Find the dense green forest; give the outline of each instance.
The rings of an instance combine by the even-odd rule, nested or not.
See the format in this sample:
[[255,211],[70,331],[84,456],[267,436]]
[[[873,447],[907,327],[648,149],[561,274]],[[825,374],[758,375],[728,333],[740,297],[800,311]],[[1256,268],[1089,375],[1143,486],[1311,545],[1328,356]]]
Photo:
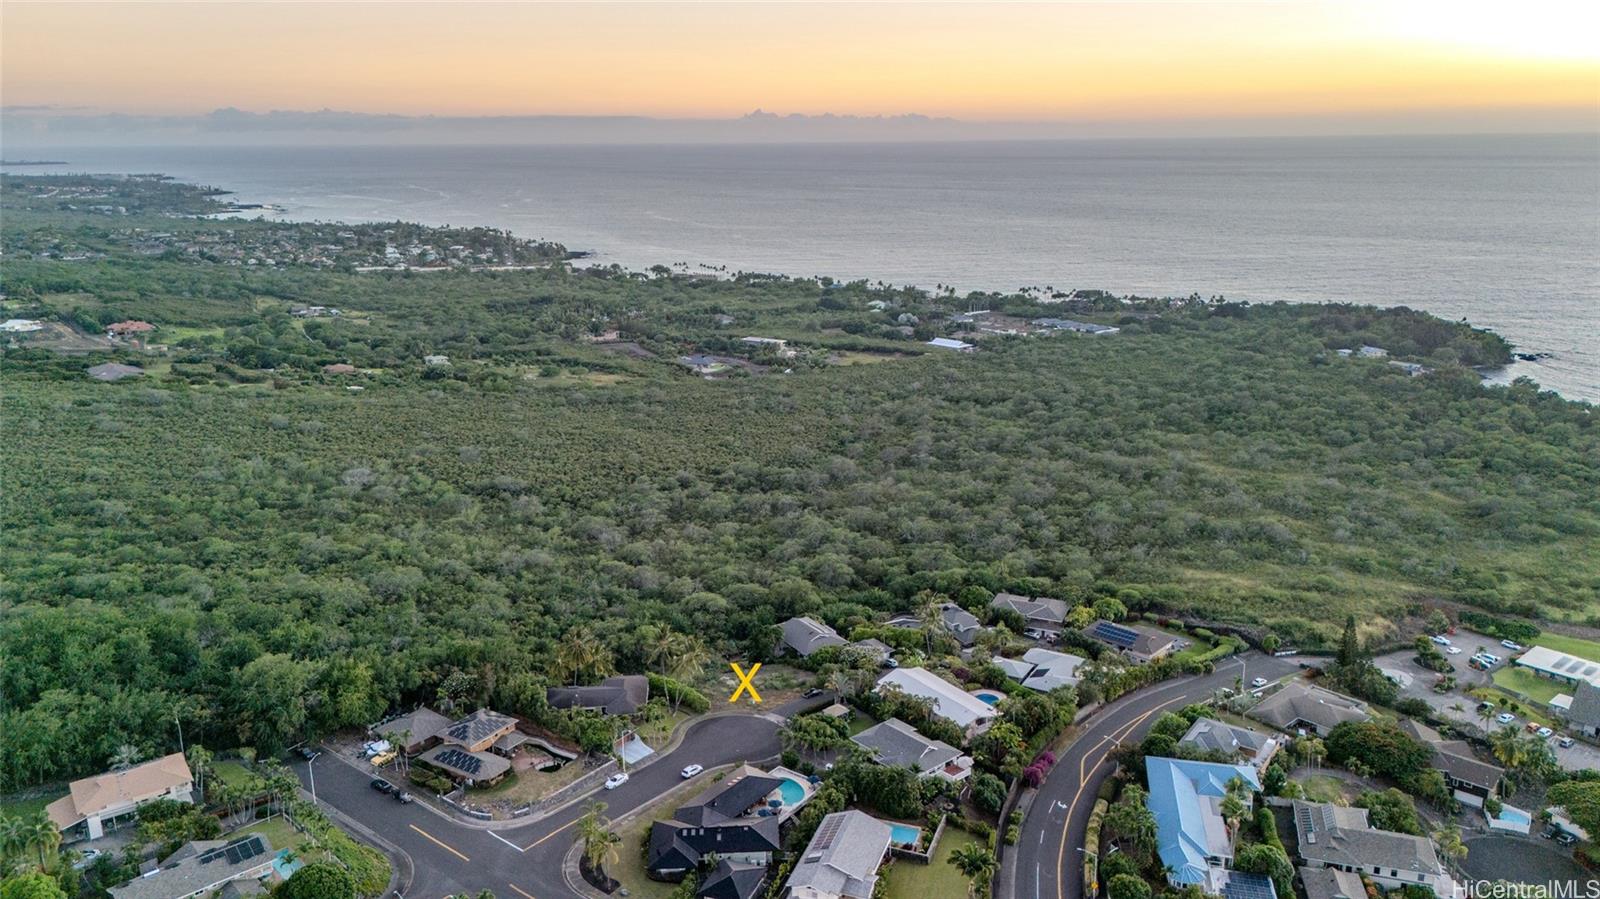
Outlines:
[[[391,705],[431,698],[453,673],[469,681],[473,698],[512,708],[550,671],[556,641],[577,624],[592,627],[622,670],[641,670],[658,625],[701,636],[717,652],[759,654],[772,623],[807,612],[842,627],[912,608],[927,591],[955,597],[1003,589],[1075,600],[1114,595],[1130,607],[1267,629],[1301,646],[1331,642],[1348,612],[1378,637],[1421,602],[1439,600],[1540,619],[1600,620],[1600,437],[1591,408],[1519,384],[1487,389],[1468,365],[1505,361],[1500,338],[1405,309],[1088,299],[1046,307],[1022,296],[972,296],[759,275],[718,281],[673,274],[576,270],[558,260],[536,270],[401,273],[236,266],[178,254],[145,257],[126,248],[132,228],[186,235],[287,225],[179,217],[187,208],[110,217],[27,207],[6,217],[5,316],[57,321],[86,333],[123,317],[150,320],[168,351],[65,355],[21,339],[2,356],[4,465],[0,469],[0,790],[99,769],[121,744],[167,749],[176,715],[193,741],[274,749],[301,734],[370,721]],[[982,335],[972,355],[927,352],[922,339],[966,334],[955,313],[972,308],[1091,318],[1123,328],[1112,337]],[[704,380],[672,362],[688,352],[738,353],[770,367],[765,375]],[[36,230],[50,227],[103,255],[70,261],[40,250]],[[85,367],[112,358],[146,367],[146,376],[108,385],[87,379]],[[1430,367],[1426,376],[1332,351],[1367,344]],[[789,339],[793,359],[738,344],[749,333]],[[309,303],[341,307],[338,319],[294,319],[288,310]],[[423,353],[449,353],[450,368],[425,367]],[[324,374],[334,361],[359,367],[355,375]]]

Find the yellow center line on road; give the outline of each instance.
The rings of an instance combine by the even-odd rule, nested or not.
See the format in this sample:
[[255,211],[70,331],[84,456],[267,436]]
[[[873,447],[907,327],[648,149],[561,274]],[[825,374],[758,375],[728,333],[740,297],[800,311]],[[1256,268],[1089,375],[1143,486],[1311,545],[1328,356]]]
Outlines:
[[523,851],[531,849],[539,845],[577,823],[579,819],[575,819],[537,840],[527,846],[523,847]]
[[536,897],[514,884],[508,883],[508,886],[517,893],[526,899],[536,899]]
[[[1142,722],[1171,705],[1184,701],[1184,697],[1179,697],[1156,706],[1122,727],[1117,729],[1110,735],[1104,737],[1080,759],[1079,787],[1067,809],[1066,819],[1063,825],[1057,859],[1057,899],[1064,899],[1064,879],[1061,873],[1064,869],[1064,855],[1070,823],[1087,783],[1087,771],[1085,767],[1090,754],[1109,741],[1121,740]],[[1094,764],[1097,769],[1104,760],[1103,754]]]
[[463,861],[470,862],[470,858],[464,854],[415,825],[411,824],[409,827],[417,833],[426,839],[454,855]]

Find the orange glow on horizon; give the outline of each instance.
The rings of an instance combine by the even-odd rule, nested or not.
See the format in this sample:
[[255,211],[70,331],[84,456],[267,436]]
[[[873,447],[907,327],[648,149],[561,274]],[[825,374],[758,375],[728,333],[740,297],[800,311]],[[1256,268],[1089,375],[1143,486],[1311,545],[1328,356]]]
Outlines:
[[0,7],[0,81],[7,106],[44,105],[142,113],[198,113],[229,105],[252,110],[325,108],[398,114],[613,114],[728,118],[758,108],[782,112],[890,115],[911,112],[981,121],[1110,120],[1360,113],[1418,109],[1545,108],[1600,109],[1600,16],[1586,3],[1373,3],[858,4],[529,4],[187,3],[48,4],[6,0]]

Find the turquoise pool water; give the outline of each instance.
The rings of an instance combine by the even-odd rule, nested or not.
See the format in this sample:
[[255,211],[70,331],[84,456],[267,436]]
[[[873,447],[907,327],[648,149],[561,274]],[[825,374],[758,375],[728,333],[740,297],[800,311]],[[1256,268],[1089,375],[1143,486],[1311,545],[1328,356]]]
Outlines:
[[1500,813],[1496,817],[1497,820],[1520,825],[1531,825],[1531,818],[1528,812],[1507,806],[1502,806]]
[[793,806],[799,804],[805,797],[805,791],[802,785],[792,779],[784,778],[778,788],[784,806]]
[[992,706],[996,705],[1003,698],[1003,694],[991,691],[978,691],[972,694],[985,703]]
[[920,834],[920,828],[901,824],[891,824],[891,835],[892,843],[896,845],[908,844],[916,847]]

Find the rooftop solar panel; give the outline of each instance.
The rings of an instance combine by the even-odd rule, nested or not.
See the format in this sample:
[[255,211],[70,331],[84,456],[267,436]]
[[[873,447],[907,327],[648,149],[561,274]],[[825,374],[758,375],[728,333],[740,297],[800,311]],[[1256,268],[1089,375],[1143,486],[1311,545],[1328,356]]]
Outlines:
[[1103,621],[1095,624],[1094,629],[1094,635],[1105,641],[1124,648],[1132,646],[1138,640],[1138,632],[1126,627],[1110,622]]
[[1223,892],[1224,899],[1273,899],[1276,893],[1269,879],[1262,875],[1235,871],[1230,871]]

